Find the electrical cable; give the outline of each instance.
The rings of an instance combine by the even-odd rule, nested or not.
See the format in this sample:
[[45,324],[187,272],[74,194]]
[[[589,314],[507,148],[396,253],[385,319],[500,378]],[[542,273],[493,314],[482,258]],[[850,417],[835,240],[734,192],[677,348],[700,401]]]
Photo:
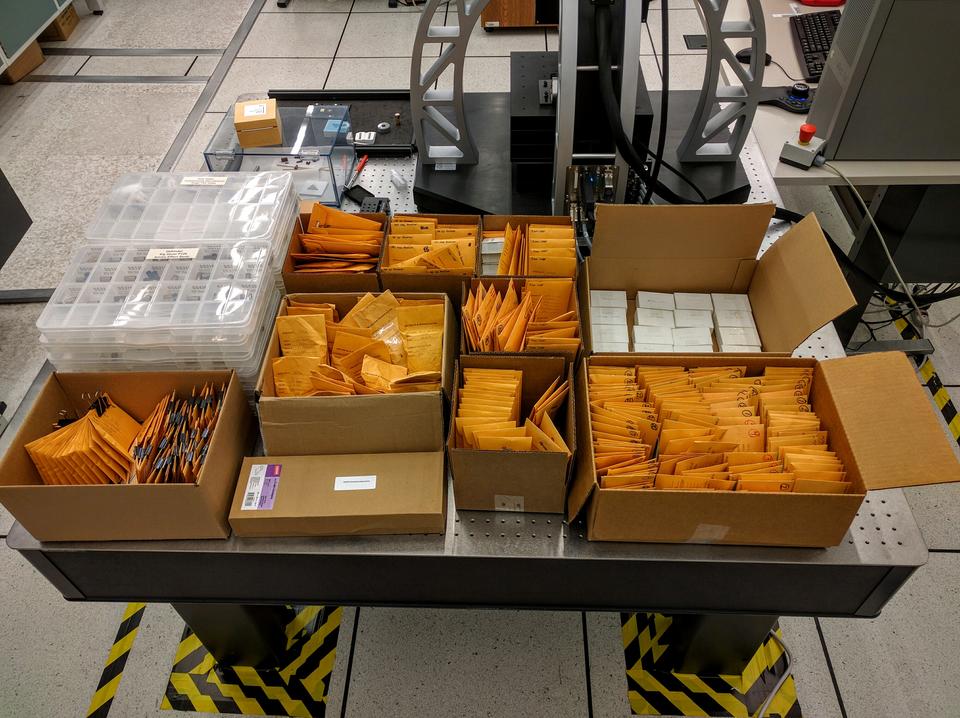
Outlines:
[[792,675],[792,670],[793,658],[789,649],[783,640],[778,636],[774,630],[770,630],[769,635],[780,647],[786,657],[786,664],[783,673],[763,703],[754,715],[757,718],[764,718],[772,703],[785,683]]
[[794,82],[799,82],[804,83],[807,81],[804,79],[800,79],[792,77],[786,70],[777,60],[771,59],[771,63],[779,68],[787,78]]
[[669,28],[669,15],[668,0],[662,0],[661,17],[661,75],[662,79],[657,144],[657,150],[653,158],[653,164],[646,192],[642,201],[643,204],[650,204],[654,190],[659,181],[659,177],[665,148],[668,119],[670,83]]

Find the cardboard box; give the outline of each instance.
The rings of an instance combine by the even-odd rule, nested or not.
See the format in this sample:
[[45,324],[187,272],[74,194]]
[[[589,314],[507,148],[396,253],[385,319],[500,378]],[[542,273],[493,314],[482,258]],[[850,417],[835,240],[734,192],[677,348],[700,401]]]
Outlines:
[[277,146],[283,144],[282,124],[275,99],[258,99],[234,103],[234,123],[239,145],[243,148],[251,148]]
[[480,241],[482,234],[480,215],[442,214],[417,214],[408,216],[436,218],[439,224],[460,224],[477,226],[477,237],[474,268],[460,273],[440,272],[415,272],[400,270],[386,266],[390,262],[389,247],[389,230],[387,229],[379,270],[381,287],[396,292],[441,292],[447,294],[455,308],[461,304],[464,283],[479,273],[481,264]]
[[[757,259],[774,210],[773,204],[744,205],[646,205],[602,205],[597,207],[597,219],[591,256],[586,259],[579,284],[582,305],[591,289],[626,290],[632,302],[637,291],[748,294],[764,352],[790,354],[811,334],[855,305],[855,300],[813,213],[790,229]],[[583,319],[585,351],[593,352],[588,306]]]
[[[583,515],[589,540],[825,547],[840,543],[859,509],[866,491],[960,481],[960,467],[931,404],[906,355],[890,352],[827,360],[781,358],[759,355],[736,357],[734,364],[746,366],[749,374],[760,374],[766,366],[814,367],[810,404],[829,433],[829,443],[843,463],[855,494],[815,494],[601,489],[595,479],[592,441],[582,439],[567,505],[568,519]],[[591,356],[583,361],[576,380],[577,404],[587,407],[586,369],[590,365],[632,366],[637,364],[703,367],[731,365],[732,356],[698,355]],[[589,411],[580,411],[576,433],[583,438],[592,436]]]
[[[237,472],[250,443],[252,423],[248,405],[235,373],[226,371],[196,372],[53,373],[45,383],[0,465],[0,502],[38,541],[135,540],[225,538],[230,534],[227,518]],[[44,485],[24,445],[49,433],[61,410],[68,407],[81,413],[89,409],[89,397],[99,391],[108,394],[118,406],[142,423],[164,396],[174,390],[184,393],[205,382],[228,385],[220,414],[198,482],[188,484]]]
[[[282,279],[287,293],[379,292],[381,288],[376,269],[362,273],[333,273],[315,274],[294,272],[294,264],[290,254],[304,252],[299,235],[306,230],[312,208],[315,203],[313,200],[303,200],[300,205],[300,214],[294,226],[282,269]],[[360,217],[377,221],[385,228],[389,217],[383,213],[356,213]],[[383,250],[383,243],[381,243],[381,257]]]
[[[567,311],[574,310],[581,323],[580,331],[581,337],[580,347],[577,351],[549,350],[531,350],[511,354],[498,352],[482,353],[487,356],[563,356],[568,362],[575,362],[580,354],[580,350],[583,346],[584,321],[580,313],[578,298],[578,289],[576,280],[569,278],[555,278],[537,277],[529,279],[567,279],[574,282],[574,287],[568,304]],[[484,277],[471,279],[470,289],[475,292],[481,282],[487,288],[492,286],[502,293],[506,291],[512,280],[518,292],[522,293],[522,289],[528,278]],[[481,352],[474,352],[469,350],[461,321],[460,336],[461,355],[470,355],[481,354]],[[465,286],[463,293],[463,299],[457,319],[462,321],[462,305],[466,303],[468,293]]]
[[[280,346],[275,326],[268,343],[256,390],[260,428],[266,454],[278,456],[299,456],[303,455],[426,452],[442,450],[444,442],[444,413],[454,379],[457,342],[455,311],[446,295],[423,293],[394,293],[398,298],[421,299],[443,299],[445,303],[445,324],[443,345],[441,390],[417,393],[320,397],[277,397],[272,368],[273,359],[280,356]],[[334,303],[341,317],[353,308],[364,293],[333,293],[329,294],[291,294],[289,298],[308,303]],[[287,314],[287,298],[283,298],[277,316]]]
[[22,50],[17,58],[10,63],[4,72],[0,76],[0,81],[4,84],[14,84],[32,72],[41,65],[42,65],[45,59],[41,48],[38,42],[34,41]]
[[444,456],[442,450],[433,452],[386,454],[254,457],[243,460],[229,517],[230,525],[238,536],[264,537],[443,533],[445,529],[445,483]]
[[72,2],[55,18],[39,36],[37,40],[44,41],[64,41],[68,39],[76,28],[79,22],[79,16]]
[[[535,215],[485,215],[482,219],[482,231],[487,232],[501,232],[505,230],[507,223],[514,227],[526,224],[533,224],[552,225],[564,227],[572,227],[572,222],[568,216],[562,215],[539,216]],[[543,277],[559,275],[525,275]],[[573,241],[576,248],[576,234]],[[494,274],[486,276],[507,276]],[[571,278],[576,278],[575,273]]]
[[[455,447],[455,427],[452,420],[448,431],[447,447],[457,508],[469,510],[490,510],[563,513],[567,485],[573,458],[557,452],[517,451],[487,451]],[[571,453],[576,451],[575,411],[573,393],[573,366],[565,368],[565,361],[561,357],[472,355],[461,357],[457,365],[456,388],[461,387],[461,368],[514,369],[523,370],[521,393],[521,421],[528,416],[535,403],[558,376],[571,380],[571,389],[564,407],[557,415],[556,420]],[[451,417],[456,417],[458,391],[454,393]]]

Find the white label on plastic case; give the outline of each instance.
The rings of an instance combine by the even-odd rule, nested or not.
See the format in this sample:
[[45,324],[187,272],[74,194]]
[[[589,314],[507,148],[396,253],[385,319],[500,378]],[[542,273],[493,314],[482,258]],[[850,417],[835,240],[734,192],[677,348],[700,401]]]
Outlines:
[[376,489],[377,475],[366,475],[364,476],[339,476],[335,477],[334,491],[369,490]]
[[190,175],[182,178],[180,182],[180,186],[224,186],[228,178],[225,176]]
[[199,251],[198,247],[192,248],[155,248],[148,250],[146,258],[148,261],[153,260],[192,260],[196,258]]
[[495,511],[518,512],[524,512],[524,496],[505,495],[495,494]]
[[257,104],[249,104],[244,106],[243,113],[243,117],[254,117],[267,115],[267,103],[259,103]]

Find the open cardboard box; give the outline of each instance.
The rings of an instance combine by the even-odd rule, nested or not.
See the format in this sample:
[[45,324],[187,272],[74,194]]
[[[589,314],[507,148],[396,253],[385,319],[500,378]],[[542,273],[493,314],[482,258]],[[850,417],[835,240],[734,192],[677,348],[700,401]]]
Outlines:
[[[859,509],[866,491],[960,481],[960,465],[945,437],[936,414],[908,359],[901,353],[878,353],[846,358],[825,360],[766,357],[759,355],[598,355],[584,359],[577,377],[578,428],[581,444],[567,505],[568,520],[583,515],[589,540],[825,547],[839,545]],[[846,494],[814,494],[702,491],[603,489],[595,481],[591,422],[588,409],[586,372],[588,366],[632,366],[641,364],[695,367],[746,365],[749,376],[761,374],[766,366],[814,366],[811,406],[829,432],[829,443],[843,463],[854,492]]]
[[387,231],[379,269],[381,286],[384,290],[389,289],[395,292],[441,292],[447,294],[455,307],[460,305],[464,282],[478,273],[480,264],[479,239],[481,235],[480,215],[442,214],[418,214],[406,216],[436,218],[440,224],[476,225],[478,237],[475,248],[474,268],[457,273],[436,270],[417,272],[401,270],[387,266],[390,261],[389,244],[389,228]]
[[579,285],[585,351],[593,353],[589,300],[590,290],[625,290],[628,296],[627,325],[629,332],[634,323],[636,291],[748,293],[764,353],[791,354],[806,338],[856,304],[855,300],[813,213],[790,229],[757,259],[775,208],[770,203],[746,205],[599,205],[592,251],[581,274]]
[[[0,502],[39,541],[133,540],[226,538],[230,532],[227,516],[238,469],[249,444],[252,423],[248,405],[235,374],[231,371],[175,372],[87,373],[53,373],[45,383],[0,464]],[[85,414],[95,392],[107,393],[118,406],[142,423],[163,397],[173,391],[188,395],[192,388],[207,382],[228,385],[221,410],[198,481],[190,484],[44,485],[24,445],[49,433],[63,410]]]
[[[552,225],[564,227],[573,227],[569,216],[559,216],[551,215],[547,216],[527,215],[487,215],[482,218],[482,231],[504,231],[508,223],[512,227],[530,224]],[[478,276],[482,271],[482,255],[478,259]],[[484,277],[506,276],[508,275],[490,275],[484,275]],[[534,275],[538,276],[560,276],[558,275]]]
[[[442,355],[441,389],[436,391],[398,394],[315,397],[277,397],[273,376],[273,360],[280,356],[280,346],[275,325],[269,339],[257,386],[257,403],[261,433],[266,454],[278,456],[337,454],[424,452],[442,450],[444,439],[444,409],[452,386],[457,347],[456,321],[453,307],[445,294],[429,293],[394,293],[397,298],[422,299],[443,299],[445,306],[445,322]],[[364,293],[332,293],[328,294],[290,294],[289,298],[306,303],[335,303],[341,317],[351,310]],[[278,316],[287,315],[288,298],[284,298],[279,307]]]
[[[455,426],[451,418],[448,434],[447,447],[457,508],[471,510],[494,510],[563,513],[568,478],[572,464],[572,456],[556,452],[522,451],[492,451],[455,447]],[[521,423],[529,414],[534,405],[555,379],[569,380],[571,389],[564,405],[555,419],[571,452],[576,451],[575,415],[573,393],[573,370],[561,357],[472,355],[461,357],[457,365],[455,388],[461,387],[461,368],[511,369],[523,371],[521,391]],[[459,392],[455,391],[450,417],[455,417]]]
[[[387,454],[255,457],[244,459],[230,513],[230,524],[238,536],[310,536],[443,533],[445,529],[446,480],[443,449],[431,452]],[[268,498],[260,500],[263,490],[257,476],[269,475]]]
[[[573,285],[566,311],[574,310],[579,321],[581,317],[578,296],[577,281],[572,278],[560,278],[538,277],[531,278],[479,277],[471,280],[469,287],[469,291],[476,291],[481,282],[486,289],[493,286],[502,294],[509,286],[512,280],[518,293],[522,294],[522,290],[528,280],[571,281]],[[576,362],[583,344],[582,328],[584,323],[581,319],[581,339],[580,346],[575,350],[532,349],[517,353],[495,352],[473,352],[468,347],[465,331],[462,325],[462,307],[466,302],[468,295],[468,290],[465,284],[463,292],[463,300],[459,311],[461,355],[506,356],[561,356],[569,362]]]
[[[361,273],[342,272],[317,274],[294,272],[294,265],[290,254],[304,252],[299,233],[304,232],[309,223],[310,214],[315,202],[311,200],[303,200],[300,204],[300,213],[294,225],[282,269],[282,279],[287,293],[332,292],[376,292],[380,290],[377,268]],[[385,233],[389,216],[383,213],[355,213],[360,217],[380,222]],[[381,257],[383,253],[383,240],[381,246]]]

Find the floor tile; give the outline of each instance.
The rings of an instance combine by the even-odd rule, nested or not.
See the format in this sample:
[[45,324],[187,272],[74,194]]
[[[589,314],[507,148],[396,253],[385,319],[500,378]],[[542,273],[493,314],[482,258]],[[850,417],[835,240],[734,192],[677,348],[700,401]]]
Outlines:
[[[0,127],[0,164],[34,222],[0,273],[0,289],[55,287],[72,251],[83,238],[86,225],[118,176],[130,172],[155,170],[200,93],[202,84],[84,84],[24,83],[36,86],[19,105],[3,105]],[[57,148],[56,157],[48,160],[51,148]]]
[[0,504],[0,536],[6,536],[14,522],[12,515]]
[[960,550],[960,484],[942,484],[915,488],[909,488],[904,490],[914,516],[923,534],[924,540],[929,548],[937,549]]
[[239,95],[251,93],[264,93],[272,89],[322,89],[332,60],[304,58],[249,59],[237,58],[230,68],[207,111],[225,112],[231,108]]
[[166,56],[99,56],[91,57],[78,74],[82,76],[93,75],[138,76],[184,76],[194,61],[196,56],[174,55]]
[[[692,55],[673,55],[670,59],[670,68],[671,90],[699,90],[702,86],[705,67],[704,57]],[[659,91],[662,86],[659,74],[660,66],[660,59],[651,55],[649,56],[641,56],[641,67],[648,84],[648,89]],[[654,77],[651,83],[650,77]]]
[[239,53],[240,57],[258,57],[265,58],[288,57],[302,58],[333,57],[336,52],[348,15],[341,13],[316,13],[300,14],[266,13],[260,15],[251,29]]
[[4,415],[8,420],[12,417],[33,381],[46,357],[44,352],[39,345],[39,333],[36,327],[36,322],[44,306],[41,302],[33,304],[20,304],[0,305],[0,336],[3,340],[0,344],[0,400],[8,404]]
[[[484,30],[478,22],[471,35],[467,48],[467,56],[494,56],[509,57],[511,52],[543,51],[547,50],[546,41],[546,31],[541,29],[525,30]],[[457,24],[455,19],[448,19],[448,24]]]
[[84,715],[99,678],[118,626],[124,605],[68,602],[16,552],[0,541],[0,603],[3,607],[3,619],[0,623],[0,644],[3,648],[4,659],[0,664],[0,716],[67,716]]
[[555,51],[559,50],[559,34],[557,30],[545,30],[548,51]]
[[[260,14],[275,13],[295,14],[316,13],[349,13],[355,0],[293,0],[285,7],[280,7],[275,0],[267,0]],[[387,9],[386,0],[382,2],[383,9]]]
[[206,165],[203,153],[208,146],[224,117],[224,113],[216,112],[209,112],[204,114],[195,132],[185,146],[173,169],[178,172],[206,171]]
[[662,83],[659,67],[657,60],[654,56],[640,56],[640,67],[643,78],[648,90],[660,90]]
[[590,671],[592,706],[592,715],[596,718],[625,718],[631,714],[626,676],[626,670],[619,613],[609,613],[587,612],[586,616]]
[[[423,10],[423,5],[406,5],[398,4],[398,8],[389,8],[386,0],[354,0],[352,13],[381,12],[388,12],[392,13],[399,12],[408,12],[419,13]],[[443,7],[443,2],[440,6]]]
[[917,571],[885,608],[879,618],[871,620],[821,619],[825,638],[848,716],[884,717],[905,716],[945,716],[955,714],[960,687],[960,664],[955,659],[960,653],[960,604],[956,599],[956,588],[960,583],[960,554],[931,554],[928,564]]
[[30,74],[35,75],[45,75],[68,76],[75,75],[88,59],[88,56],[66,55],[68,56],[48,55],[40,66]]
[[[365,57],[407,57],[412,55],[417,30],[420,19],[419,13],[362,13],[351,15],[337,54],[337,58]],[[434,21],[442,26],[442,16]]]
[[165,0],[159,3],[139,0],[109,0],[105,5],[105,13],[99,16],[88,14],[82,3],[76,5],[81,20],[68,41],[43,43],[52,46],[102,48],[226,48],[250,6],[250,0]]
[[[463,83],[465,92],[510,92],[510,57],[474,57],[468,56],[464,65]],[[452,72],[441,77],[438,87],[443,88],[452,87],[453,81]]]
[[839,206],[828,188],[820,186],[789,185],[778,187],[784,207],[802,214],[814,212],[820,224],[845,251],[849,251],[854,241],[854,236]]
[[798,699],[803,715],[818,718],[841,718],[842,714],[837,698],[814,619],[805,617],[780,617],[780,624],[784,641],[791,653],[793,662],[792,673],[795,681]]
[[[934,344],[935,352],[932,358],[942,383],[949,385],[960,385],[960,317],[943,328],[926,328],[925,334]],[[931,323],[940,323],[945,322],[960,314],[960,298],[934,304],[931,308],[929,313]]]
[[399,718],[464,715],[546,717],[583,716],[587,713],[581,620],[579,612],[488,611],[362,608],[359,613],[358,633],[347,703],[346,716],[391,715]]
[[410,57],[398,57],[396,58],[339,58],[334,61],[324,89],[410,89]]
[[[692,9],[671,10],[669,21],[670,54],[706,54],[706,50],[688,50],[683,35],[704,34],[704,30],[698,12]],[[663,12],[656,10],[651,10],[648,15],[648,25],[656,55],[661,53],[661,39],[660,20]]]
[[211,75],[217,66],[221,59],[221,55],[198,55],[188,73],[188,76],[207,76]]

